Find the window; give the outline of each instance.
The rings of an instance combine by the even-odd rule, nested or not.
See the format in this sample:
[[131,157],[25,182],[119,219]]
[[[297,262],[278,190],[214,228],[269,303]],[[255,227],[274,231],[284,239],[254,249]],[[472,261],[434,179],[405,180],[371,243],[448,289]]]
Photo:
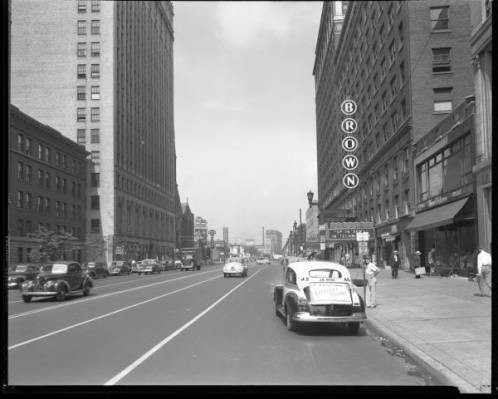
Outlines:
[[56,176],[55,179],[56,191],[59,192],[61,191],[61,178],[58,176]]
[[24,193],[22,191],[18,191],[17,193],[17,197],[16,199],[17,203],[17,207],[19,208],[23,208],[24,206]]
[[64,202],[62,202],[61,207],[61,213],[62,217],[66,218],[67,216],[67,204]]
[[32,140],[30,138],[26,138],[25,143],[25,153],[31,156],[32,154]]
[[100,130],[98,129],[91,129],[91,143],[100,143]]
[[38,176],[39,186],[42,187],[44,186],[44,174],[43,170],[39,169],[38,172]]
[[84,108],[77,108],[77,120],[78,122],[82,122],[86,121],[86,109]]
[[38,159],[43,160],[43,148],[44,148],[42,144],[38,144]]
[[405,148],[403,152],[404,152],[403,161],[403,174],[407,174],[409,171],[409,152],[408,148]]
[[99,35],[100,33],[100,20],[92,20],[91,23],[91,34],[94,35]]
[[77,45],[77,56],[80,57],[86,57],[86,43],[84,42],[78,42]]
[[91,99],[94,100],[99,100],[100,98],[100,86],[91,86]]
[[385,203],[385,220],[389,220],[390,218],[390,211],[389,200],[386,200]]
[[91,56],[94,57],[99,57],[100,55],[100,42],[92,42],[91,45]]
[[394,196],[394,218],[398,218],[400,213],[399,204],[399,196],[395,195],[397,196]]
[[446,87],[442,88],[433,88],[435,98],[434,103],[434,112],[448,113],[452,111],[452,102],[451,98],[452,87]]
[[430,9],[431,23],[431,27],[433,31],[441,30],[445,30],[449,29],[449,19],[448,15],[449,7],[447,6],[442,6],[440,7],[431,7]]
[[42,213],[43,211],[43,200],[41,196],[38,196],[37,199],[37,211],[38,213]]
[[32,208],[32,197],[31,193],[26,193],[25,198],[25,208],[29,210],[33,209]]
[[91,151],[91,158],[92,162],[97,163],[101,162],[100,161],[100,151]]
[[45,211],[48,215],[50,212],[50,200],[49,198],[45,198],[44,203],[45,201]]
[[451,72],[451,67],[450,52],[451,48],[432,48],[433,57],[432,68],[433,73],[447,72]]
[[22,162],[18,162],[17,175],[19,181],[24,181],[24,164]]
[[91,187],[100,187],[100,173],[91,173],[90,178],[91,176]]
[[80,35],[86,35],[86,21],[84,20],[78,20],[77,25],[77,34]]
[[398,179],[399,166],[398,163],[398,158],[396,155],[393,159],[393,181],[397,181]]
[[87,9],[87,0],[78,0],[78,13],[86,13]]
[[74,219],[76,218],[76,208],[74,204],[72,204],[71,207],[71,218]]
[[99,78],[100,76],[100,64],[91,64],[91,78]]
[[80,79],[86,79],[86,65],[84,64],[78,64],[77,67],[77,78]]
[[32,182],[32,167],[29,165],[25,165],[25,178],[26,183],[31,184]]
[[60,152],[56,152],[55,155],[55,162],[56,166],[60,167],[61,157],[61,156]]
[[60,217],[61,215],[61,205],[60,201],[56,201],[55,205],[55,209],[56,217]]
[[405,190],[403,196],[403,207],[404,213],[408,214],[410,210],[409,195],[409,190]]
[[62,180],[61,178],[62,193],[66,194],[64,193],[66,193],[67,181],[64,177]]
[[100,10],[100,0],[92,0],[91,3],[91,11],[94,12],[99,12]]
[[18,135],[18,145],[17,147],[18,151],[24,152],[24,145],[25,141],[24,140],[24,136],[19,134]]
[[81,198],[81,183],[78,183],[77,186],[77,198]]
[[67,167],[67,158],[65,154],[63,154],[61,158],[61,165],[63,169],[66,169]]
[[72,181],[71,190],[71,194],[74,198],[76,195],[76,182],[74,181]]
[[50,162],[50,148],[46,147],[44,149],[45,154],[44,155],[44,159],[46,162]]
[[91,198],[91,209],[96,210],[100,209],[99,202],[99,196],[97,195],[92,195]]
[[86,133],[85,129],[77,129],[77,143],[80,144],[84,145],[86,142]]
[[100,231],[100,219],[91,219],[90,232],[93,233],[99,233]]
[[45,180],[46,188],[48,189],[50,188],[51,174],[49,172],[45,172]]
[[100,108],[98,107],[92,107],[91,110],[91,120],[92,122],[96,122],[100,121]]
[[77,86],[77,100],[86,100],[86,87],[84,86]]

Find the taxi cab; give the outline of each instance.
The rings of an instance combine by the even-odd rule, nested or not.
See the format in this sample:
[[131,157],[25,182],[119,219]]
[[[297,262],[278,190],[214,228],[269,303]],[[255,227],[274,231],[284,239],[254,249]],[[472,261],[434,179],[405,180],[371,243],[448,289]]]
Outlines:
[[295,331],[302,323],[339,323],[344,325],[353,333],[357,333],[362,322],[367,321],[363,299],[359,296],[353,283],[348,269],[341,265],[333,262],[319,261],[301,261],[284,266],[283,271],[284,282],[275,286],[273,296],[276,315],[284,317],[286,321],[287,330]]

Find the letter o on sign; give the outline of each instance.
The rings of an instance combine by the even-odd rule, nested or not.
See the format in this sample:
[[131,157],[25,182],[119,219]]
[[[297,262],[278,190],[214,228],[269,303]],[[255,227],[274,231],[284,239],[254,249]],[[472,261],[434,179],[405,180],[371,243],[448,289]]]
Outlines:
[[357,110],[357,104],[352,100],[346,100],[341,103],[341,110],[343,114],[348,115],[353,115]]
[[344,150],[349,152],[354,151],[356,150],[358,146],[358,142],[356,138],[351,136],[346,136],[348,137],[343,138],[342,143],[342,147]]
[[341,129],[344,133],[349,134],[355,133],[358,127],[358,125],[355,119],[351,118],[346,118],[348,119],[344,119],[341,123]]
[[359,177],[354,173],[347,173],[347,174],[343,176],[343,183],[344,187],[349,188],[347,189],[352,189],[357,187],[359,183]]

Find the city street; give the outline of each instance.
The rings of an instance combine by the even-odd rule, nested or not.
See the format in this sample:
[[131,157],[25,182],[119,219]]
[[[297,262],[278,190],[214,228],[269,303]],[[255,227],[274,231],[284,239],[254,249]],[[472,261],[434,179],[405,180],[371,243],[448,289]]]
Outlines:
[[272,295],[272,286],[281,280],[281,265],[274,261],[271,265],[250,265],[248,278],[223,278],[220,265],[207,266],[198,271],[170,271],[148,276],[129,275],[95,280],[95,286],[89,297],[76,296],[59,303],[52,299],[37,299],[24,304],[17,289],[9,291],[8,344],[8,384],[13,385],[223,385],[426,385],[424,379],[408,371],[412,368],[404,359],[391,354],[363,327],[358,335],[352,335],[340,327],[309,326],[296,333],[287,331],[284,321],[275,316]]

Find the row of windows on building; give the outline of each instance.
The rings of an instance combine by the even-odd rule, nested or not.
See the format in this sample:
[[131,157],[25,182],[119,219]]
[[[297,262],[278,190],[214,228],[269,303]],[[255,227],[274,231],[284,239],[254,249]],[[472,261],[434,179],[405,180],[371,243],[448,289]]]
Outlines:
[[[90,121],[93,122],[99,122],[100,120],[100,108],[98,107],[91,107],[90,110]],[[77,122],[84,122],[88,119],[86,119],[87,115],[87,109],[83,107],[78,107],[77,110]]]
[[[87,48],[88,43],[86,42],[78,42],[77,45],[77,57],[86,57],[87,55]],[[93,57],[100,57],[100,42],[91,42],[90,45],[90,56]]]
[[[77,88],[77,100],[86,100],[87,98],[87,88],[86,86],[78,85]],[[91,86],[90,89],[90,99],[93,100],[100,100],[100,86]]]
[[[77,78],[80,79],[86,79],[87,77],[87,65],[85,64],[77,64]],[[90,77],[93,78],[100,78],[100,64],[90,64]]]
[[[16,202],[17,207],[29,211],[35,210],[37,213],[49,215],[51,214],[51,199],[43,196],[37,196],[36,208],[33,210],[33,196],[31,192],[17,191]],[[83,218],[81,205],[72,204],[68,204],[65,202],[57,200],[58,201],[54,201],[55,205],[54,211],[56,217],[79,219]]]
[[[94,129],[90,129],[90,143],[100,143],[100,129],[96,128],[92,128]],[[77,129],[77,143],[83,145],[87,144],[86,143],[86,129]]]
[[[38,145],[38,160],[40,160],[48,163],[52,163],[52,153],[53,155],[53,166],[66,170],[74,174],[80,174],[82,171],[82,162],[72,158],[60,151],[52,151],[50,147],[44,144],[40,143]],[[18,151],[26,155],[33,157],[33,141],[32,139],[21,134],[17,134],[17,147]]]
[[[77,5],[77,9],[78,13],[86,13],[88,8],[88,0],[78,0]],[[91,12],[100,12],[100,0],[91,0]]]
[[[88,21],[86,20],[78,20],[77,23],[77,35],[79,36],[83,36],[87,35],[87,27]],[[100,35],[100,20],[91,20],[90,23],[90,31],[91,35]]]
[[[47,231],[51,231],[51,224],[47,223],[39,222],[38,225],[37,231],[34,231],[34,226],[32,221],[19,218],[17,221],[17,229],[14,234],[20,237],[25,237],[35,233],[45,228]],[[59,233],[69,233],[78,238],[82,238],[82,229],[77,227],[71,226],[58,225],[54,225],[55,231]]]
[[[17,167],[17,177],[19,182],[29,184],[33,184],[33,170],[32,166],[19,161]],[[51,189],[51,173],[42,169],[38,169],[38,186],[42,188]],[[65,194],[67,193],[67,179],[56,175],[55,178],[55,186],[56,192],[59,192]],[[71,196],[77,198],[81,198],[81,183],[77,183],[76,181],[72,181],[71,188]]]
[[[33,261],[32,252],[32,248],[28,247],[17,247],[17,262],[21,263],[25,262],[29,263]],[[81,262],[82,256],[82,249],[72,249],[70,254],[64,251],[61,255],[62,260],[76,260],[77,262]],[[57,259],[55,256],[49,260],[53,261]],[[62,228],[64,226],[58,226]]]
[[161,203],[162,205],[169,204],[169,209],[173,209],[172,201],[168,200],[165,196],[161,195],[139,183],[135,182],[131,179],[127,178],[119,173],[116,173],[116,187],[124,191],[144,200],[150,201],[157,204]]

